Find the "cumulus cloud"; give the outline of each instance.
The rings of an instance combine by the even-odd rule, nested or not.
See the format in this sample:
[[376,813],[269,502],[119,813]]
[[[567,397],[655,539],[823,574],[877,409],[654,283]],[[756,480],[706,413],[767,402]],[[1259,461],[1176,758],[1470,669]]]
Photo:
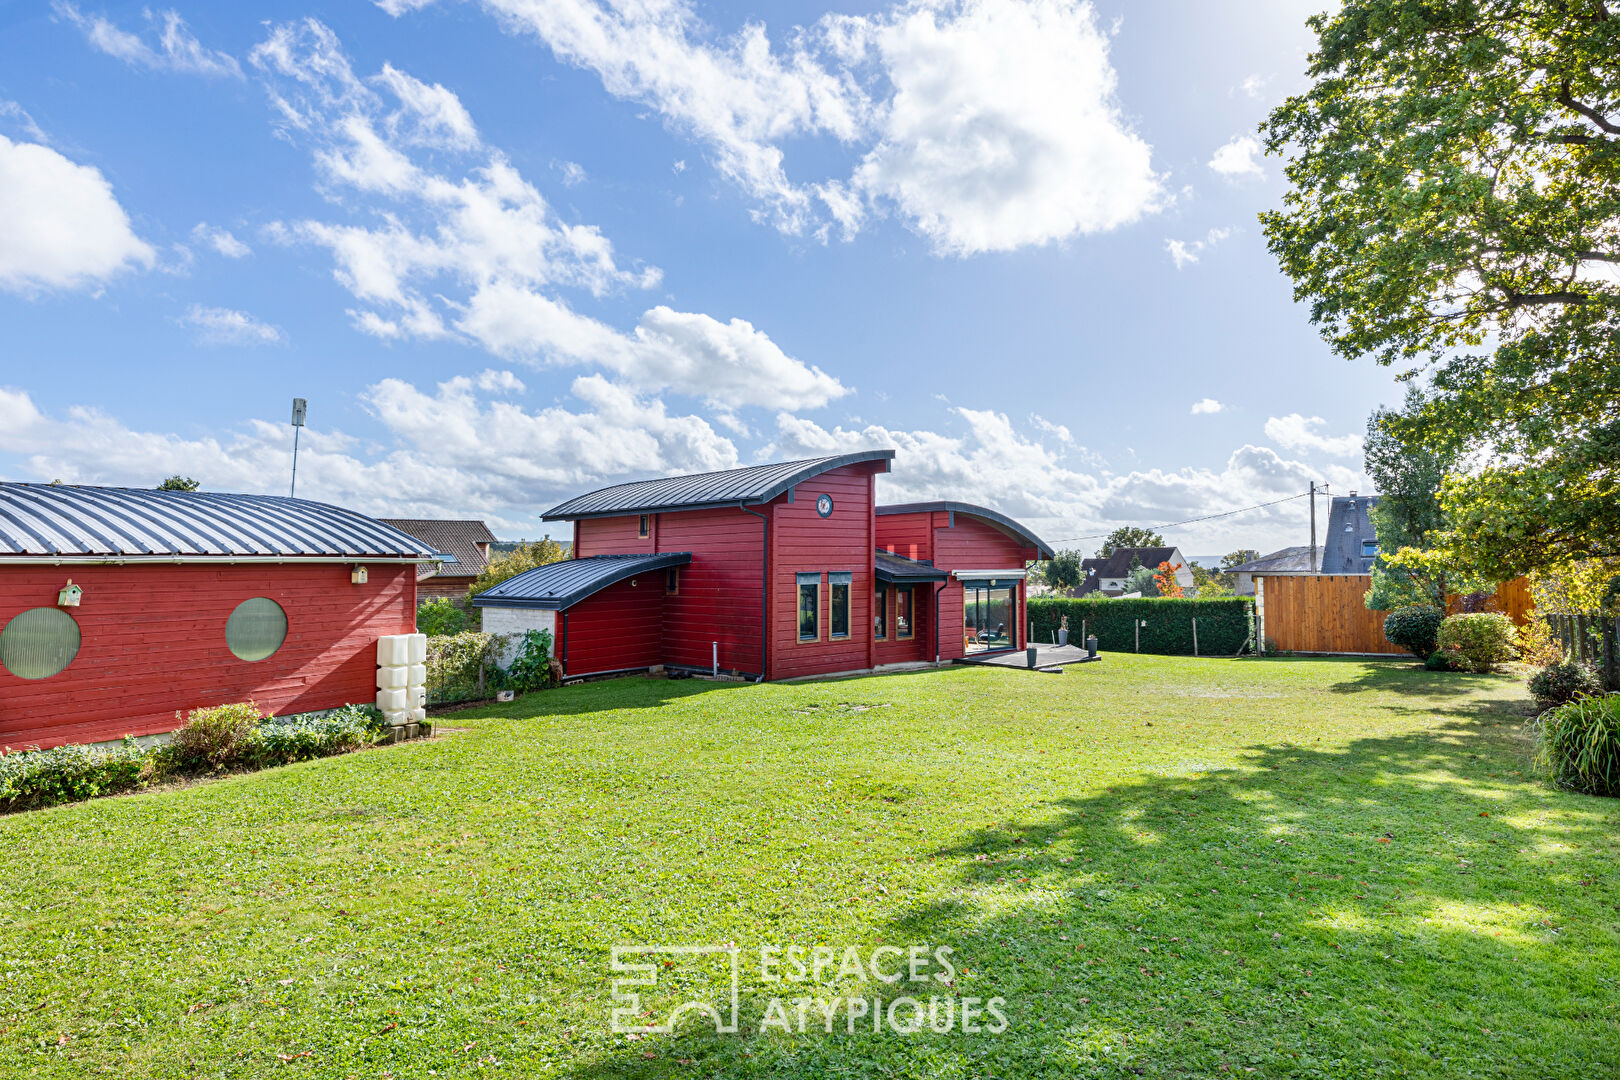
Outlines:
[[1265,174],[1261,164],[1262,146],[1252,134],[1234,137],[1216,150],[1209,164],[1210,169],[1223,176],[1235,179],[1245,177],[1263,178]]
[[[315,20],[275,27],[250,58],[265,77],[284,132],[311,142],[317,169],[328,192],[373,197],[371,220],[356,224],[308,220],[278,225],[268,234],[279,241],[317,245],[331,252],[336,279],[363,305],[350,311],[357,329],[383,339],[454,338],[475,342],[497,356],[547,364],[599,366],[638,392],[679,391],[729,410],[745,407],[816,407],[849,392],[836,378],[791,357],[750,323],[654,306],[626,331],[578,311],[562,294],[570,288],[596,297],[658,284],[657,268],[622,265],[611,243],[596,227],[568,223],[499,151],[483,148],[470,117],[452,93],[388,67],[373,80],[357,77],[333,32]],[[439,163],[460,160],[462,172],[445,172]],[[422,150],[441,151],[424,165]]]
[[241,311],[193,304],[178,322],[194,331],[198,341],[204,344],[245,346],[275,344],[283,341],[284,335],[280,329]]
[[151,267],[155,260],[154,250],[134,233],[128,216],[102,173],[94,167],[75,163],[53,149],[37,143],[15,142],[0,134],[0,289],[26,294],[49,289],[72,289],[97,286],[126,269]]
[[[387,430],[384,447],[318,425],[304,429],[299,452],[299,494],[381,516],[484,517],[509,535],[534,535],[537,513],[581,490],[627,478],[722,469],[738,464],[735,446],[698,416],[675,414],[595,375],[575,379],[572,392],[580,408],[555,406],[531,412],[504,398],[523,389],[511,372],[486,371],[476,376],[458,376],[426,390],[399,379],[386,379],[366,389],[360,399]],[[252,419],[218,436],[188,438],[171,433],[133,429],[101,410],[75,407],[56,417],[43,412],[25,391],[0,387],[0,452],[21,456],[24,477],[147,487],[175,471],[198,477],[209,490],[280,493],[290,469],[291,446],[284,420]]]
[[1334,436],[1323,435],[1317,429],[1325,426],[1326,422],[1322,417],[1305,417],[1297,412],[1283,417],[1271,417],[1266,421],[1265,430],[1267,437],[1288,449],[1299,451],[1312,450],[1339,457],[1354,457],[1362,452],[1362,437],[1357,434]]
[[[773,42],[761,23],[748,23],[730,36],[713,34],[685,0],[613,5],[596,0],[483,0],[504,27],[539,39],[562,61],[595,72],[611,95],[653,107],[669,126],[708,148],[718,172],[755,202],[755,216],[790,234],[854,236],[875,216],[894,212],[942,254],[967,255],[1043,244],[1120,227],[1158,209],[1168,200],[1146,142],[1134,132],[1119,107],[1107,39],[1090,4],[1075,0],[912,0],[871,16],[828,15]],[[796,180],[787,174],[785,146],[803,136],[830,139],[861,156],[850,175]],[[396,14],[421,5],[408,0],[382,0],[382,8]]]
[[52,7],[58,16],[78,28],[92,47],[131,65],[152,70],[220,77],[242,78],[242,71],[235,58],[226,53],[205,47],[190,31],[184,20],[173,10],[154,12],[149,9],[142,12],[149,29],[155,32],[155,46],[138,34],[122,29],[104,16],[83,14],[75,5],[64,0],[54,0]]
[[1221,412],[1226,407],[1216,399],[1206,397],[1193,404],[1190,411],[1194,415],[1213,414]]
[[1176,269],[1180,270],[1191,264],[1197,263],[1206,251],[1234,234],[1235,230],[1231,227],[1211,228],[1203,239],[1187,241],[1175,239],[1166,239],[1165,244],[1166,250],[1171,257]]

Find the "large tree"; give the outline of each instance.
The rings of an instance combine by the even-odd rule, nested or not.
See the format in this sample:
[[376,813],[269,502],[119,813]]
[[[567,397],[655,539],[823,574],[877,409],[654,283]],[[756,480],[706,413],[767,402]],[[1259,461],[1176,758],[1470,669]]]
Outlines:
[[1309,61],[1313,87],[1279,106],[1262,126],[1269,152],[1285,155],[1290,186],[1283,208],[1260,216],[1269,244],[1327,341],[1345,357],[1371,357],[1410,376],[1427,371],[1431,390],[1418,412],[1392,421],[1389,430],[1466,466],[1447,475],[1438,494],[1449,527],[1436,539],[1454,560],[1497,579],[1579,558],[1620,554],[1620,123],[1620,10],[1600,0],[1347,0],[1338,11],[1309,20],[1320,41]]
[[1381,551],[1372,568],[1372,586],[1366,595],[1366,605],[1373,610],[1389,610],[1415,602],[1444,607],[1449,585],[1445,565],[1430,559],[1419,562],[1395,557],[1403,551],[1431,552],[1447,522],[1438,496],[1448,470],[1448,458],[1409,436],[1412,418],[1419,416],[1425,405],[1423,394],[1414,386],[1408,386],[1403,410],[1380,408],[1369,417],[1364,443],[1364,471],[1381,497],[1369,512]]
[[1077,588],[1083,583],[1084,577],[1081,567],[1083,556],[1081,552],[1076,550],[1063,550],[1055,553],[1053,558],[1040,565],[1042,581],[1050,588],[1062,592]]
[[1164,536],[1144,527],[1122,526],[1112,531],[1106,538],[1098,550],[1097,557],[1108,558],[1116,549],[1123,548],[1148,547],[1165,546]]

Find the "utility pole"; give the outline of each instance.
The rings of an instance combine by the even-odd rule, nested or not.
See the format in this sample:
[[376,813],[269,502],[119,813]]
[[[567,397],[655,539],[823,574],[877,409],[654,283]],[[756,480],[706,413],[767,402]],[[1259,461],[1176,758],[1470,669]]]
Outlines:
[[296,464],[300,429],[305,425],[306,407],[306,399],[296,397],[293,402],[291,423],[295,431],[290,492],[290,497],[295,497],[296,489]]
[[[1317,562],[1315,562],[1315,481],[1311,481],[1311,573],[1317,572]],[[298,456],[295,451],[293,455],[293,474],[298,470]]]

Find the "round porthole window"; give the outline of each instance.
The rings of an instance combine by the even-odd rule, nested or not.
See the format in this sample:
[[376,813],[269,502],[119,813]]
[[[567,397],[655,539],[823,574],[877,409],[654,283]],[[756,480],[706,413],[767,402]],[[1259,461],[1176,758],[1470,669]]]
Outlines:
[[73,618],[55,607],[39,607],[22,612],[10,620],[0,632],[0,664],[17,677],[27,679],[44,679],[58,674],[72,662],[81,644],[80,630]]
[[287,630],[287,619],[283,608],[273,600],[262,596],[243,601],[234,611],[227,622],[226,633],[227,645],[235,656],[246,661],[260,661],[274,654],[284,642]]

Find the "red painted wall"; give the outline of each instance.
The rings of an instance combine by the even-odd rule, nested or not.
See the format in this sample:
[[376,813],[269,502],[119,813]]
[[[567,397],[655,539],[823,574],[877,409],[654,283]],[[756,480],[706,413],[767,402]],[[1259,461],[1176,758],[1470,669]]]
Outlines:
[[[66,670],[48,679],[24,680],[0,668],[0,745],[14,748],[92,742],[173,730],[177,711],[252,699],[274,714],[298,713],[375,700],[376,638],[388,634],[415,632],[415,566],[370,565],[367,585],[350,584],[350,568],[343,564],[202,566],[185,564],[168,566],[0,566],[0,625],[30,607],[55,607],[57,592],[70,577],[85,589],[80,607],[66,610],[79,624],[82,645]],[[240,601],[259,596],[274,598],[288,613],[288,635],[280,650],[267,659],[250,663],[234,657],[224,641],[227,620]]]
[[567,609],[566,674],[572,676],[650,666],[664,662],[663,637],[664,573],[656,572],[616,583]]
[[939,583],[923,583],[909,586],[913,591],[914,621],[913,637],[909,639],[899,639],[894,635],[895,587],[891,585],[887,601],[889,634],[887,639],[875,642],[875,664],[886,664],[924,660],[932,662],[934,655],[932,593]]

